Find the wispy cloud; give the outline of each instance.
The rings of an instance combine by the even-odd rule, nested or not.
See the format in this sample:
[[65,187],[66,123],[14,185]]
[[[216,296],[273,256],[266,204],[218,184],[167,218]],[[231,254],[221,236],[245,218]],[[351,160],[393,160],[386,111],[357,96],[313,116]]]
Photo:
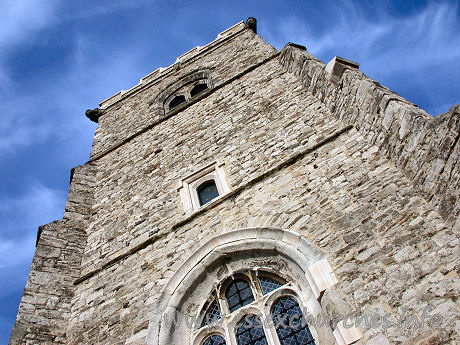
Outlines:
[[37,229],[38,225],[45,224],[62,217],[65,199],[65,192],[48,188],[35,181],[25,188],[26,193],[15,197],[3,197],[0,203],[0,307],[0,342],[6,341],[14,321],[14,315],[28,275],[31,262],[34,254]]
[[37,32],[47,26],[53,21],[55,10],[55,1],[25,0],[17,0],[13,1],[5,0],[0,0],[0,24],[0,89],[7,89],[13,81],[9,77],[8,72],[4,64],[4,60],[8,51],[13,47],[23,43],[30,39]]
[[92,2],[90,6],[88,6],[88,2],[85,0],[75,0],[69,5],[72,10],[72,13],[66,12],[62,13],[62,17],[61,20],[74,20],[78,19],[98,17],[98,16],[110,14],[117,11],[127,11],[131,10],[147,5],[152,5],[156,0],[138,0],[134,1],[116,0],[104,1]]
[[39,225],[42,225],[61,218],[64,206],[65,196],[65,192],[47,188],[39,183],[33,183],[27,189],[28,193],[12,198],[4,198],[0,204],[0,282],[0,298],[17,288],[22,289],[34,251],[37,229]]
[[287,37],[294,37],[306,44],[311,52],[320,56],[335,52],[347,52],[364,59],[375,58],[387,61],[389,57],[398,56],[398,65],[412,60],[415,53],[421,63],[430,63],[435,59],[448,60],[456,58],[460,55],[460,33],[458,29],[459,21],[458,13],[460,5],[450,2],[440,2],[432,3],[423,9],[410,16],[404,17],[393,16],[386,8],[375,8],[375,15],[369,16],[368,11],[354,2],[342,0],[330,4],[334,20],[328,21],[328,26],[320,29],[312,27],[307,20],[297,17],[293,17],[280,23],[278,32],[271,31],[269,34],[279,48],[283,43],[282,38]]
[[[33,144],[40,144],[52,138],[64,141],[71,137],[84,144],[85,155],[87,155],[95,125],[84,117],[84,110],[97,106],[99,101],[121,90],[135,85],[143,74],[139,63],[142,59],[143,50],[139,47],[133,50],[121,49],[114,54],[102,53],[97,40],[88,32],[73,33],[69,39],[72,45],[68,58],[72,67],[63,69],[56,75],[47,75],[45,79],[38,81],[44,85],[37,85],[33,93],[23,92],[23,88],[14,80],[10,79],[0,56],[0,89],[5,89],[0,94],[0,156]],[[117,3],[108,7],[107,11],[114,11],[128,5]],[[9,26],[19,26],[21,20],[17,19],[16,23]],[[79,12],[74,15],[73,19],[84,14]],[[37,28],[43,24],[38,20]],[[95,57],[97,50],[100,55]]]
[[16,44],[27,38],[29,34],[42,28],[49,24],[52,20],[55,8],[55,1],[27,0],[17,0],[13,1],[5,0],[1,0],[0,5],[3,11],[0,11],[0,20],[2,24],[0,27],[0,46],[4,46],[10,44]]
[[37,182],[30,186],[27,194],[14,198],[4,198],[0,203],[0,311],[0,342],[6,342],[14,322],[14,315],[24,288],[32,259],[34,254],[37,228],[38,224],[44,224],[61,217],[65,195],[61,192],[47,188]]
[[[0,237],[4,240],[13,234],[18,235],[31,233],[35,234],[38,226],[62,217],[66,192],[48,188],[37,181],[25,187],[26,193],[15,197],[7,197],[2,200],[0,204]],[[5,241],[0,241],[0,254],[2,251],[3,245],[5,245]]]
[[29,124],[30,119],[23,115],[33,113],[32,106],[33,102],[31,96],[22,95],[12,92],[16,85],[16,81],[12,79],[9,74],[8,69],[5,65],[5,60],[10,50],[19,45],[26,44],[28,40],[33,41],[33,36],[39,31],[52,23],[55,11],[54,1],[26,0],[8,1],[10,0],[0,0],[0,5],[2,9],[0,12],[0,40],[0,90],[2,90],[0,98],[0,110],[2,114],[0,121],[0,153],[9,150],[17,145],[26,145],[37,140],[41,141],[50,131],[49,124],[41,124],[37,123],[33,126]]
[[[14,277],[9,274],[14,272],[15,277],[23,272],[24,263],[31,261],[34,252],[35,242],[35,235],[30,235],[19,240],[4,240],[0,245],[0,275],[2,282],[6,282],[1,286],[5,287]],[[15,269],[19,267],[22,269],[19,272]],[[1,295],[3,288],[0,288],[0,295]]]
[[[422,92],[442,83],[444,78],[455,73],[459,78],[460,44],[460,17],[458,16],[460,5],[454,2],[433,2],[407,16],[395,15],[390,12],[384,2],[372,9],[363,6],[351,1],[344,0],[331,3],[329,8],[331,17],[326,26],[312,26],[310,18],[293,17],[280,21],[279,26],[274,26],[269,30],[267,40],[273,42],[278,49],[285,44],[285,37],[295,37],[297,43],[305,44],[310,52],[327,62],[336,55],[351,59],[360,63],[365,73],[383,83],[398,82],[407,77],[413,78],[413,85],[406,85],[408,89],[418,87]],[[425,98],[425,104],[437,104],[441,101],[433,98],[438,96],[429,91],[421,96]],[[445,65],[446,75],[430,75],[426,71],[438,69]],[[441,110],[439,106],[430,110],[435,114]],[[450,96],[451,102],[458,102],[454,96]],[[424,103],[420,100],[412,100],[416,102]],[[460,100],[460,94],[456,94]]]
[[0,98],[1,102],[0,109],[2,116],[0,120],[0,154],[14,150],[19,147],[42,142],[52,133],[52,122],[42,121],[34,115],[40,107],[39,105],[40,101],[34,97],[30,96],[23,96],[17,95],[9,97],[6,95]]

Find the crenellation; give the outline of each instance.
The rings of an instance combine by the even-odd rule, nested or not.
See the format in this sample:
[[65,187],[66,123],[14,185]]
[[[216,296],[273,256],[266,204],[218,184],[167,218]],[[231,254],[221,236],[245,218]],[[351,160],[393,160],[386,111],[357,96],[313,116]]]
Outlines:
[[[97,140],[94,141],[94,146],[91,156],[93,157],[121,141],[121,138],[126,138],[140,131],[144,128],[149,126],[154,121],[159,119],[150,117],[151,109],[154,105],[149,105],[149,102],[141,101],[144,99],[153,100],[162,89],[178,78],[178,75],[185,75],[189,72],[195,71],[198,67],[192,62],[183,65],[179,71],[173,71],[167,76],[170,78],[161,78],[157,83],[149,85],[142,94],[136,93],[129,96],[129,100],[122,105],[118,105],[113,111],[101,117],[98,129],[96,131]],[[225,50],[225,46],[219,46],[205,55],[200,57],[200,65],[213,70],[211,77],[214,82],[215,86],[217,86],[232,76],[237,75],[252,64],[256,64],[264,60],[275,52],[274,48],[265,44],[259,37],[249,30],[243,30],[238,36],[231,39],[231,41],[237,39],[241,46],[238,50],[234,51]],[[137,115],[136,119],[128,119],[121,115],[131,111],[136,111]],[[259,46],[262,53],[254,54]],[[221,53],[223,50],[227,52],[223,56]],[[231,54],[232,60],[226,58]],[[118,127],[115,132],[114,126]]]
[[218,44],[236,34],[245,28],[243,22],[240,22],[220,33],[215,40],[202,47],[198,46],[179,56],[173,64],[167,67],[160,67],[146,76],[140,79],[139,83],[128,90],[122,90],[110,97],[100,103],[100,106],[104,109],[121,100],[126,94],[130,94],[137,90],[142,86],[157,79],[153,77],[159,77],[164,78],[167,73],[173,71],[177,65],[175,64],[184,63],[193,58],[197,57],[198,54],[205,52],[212,48]]
[[[377,146],[413,179],[414,186],[438,207],[444,218],[450,222],[455,222],[459,215],[459,193],[457,155],[450,156],[457,149],[459,133],[459,116],[458,105],[453,107],[446,113],[434,118],[413,104],[374,81],[367,78],[359,71],[352,69],[345,70],[341,80],[342,86],[339,88],[328,82],[325,71],[322,71],[324,65],[310,54],[287,45],[280,57],[280,63],[290,71],[299,76],[309,89],[329,107],[335,116],[348,123],[355,125],[366,138]],[[445,173],[445,166],[451,167],[450,171]],[[448,188],[452,189],[446,195],[444,191]]]

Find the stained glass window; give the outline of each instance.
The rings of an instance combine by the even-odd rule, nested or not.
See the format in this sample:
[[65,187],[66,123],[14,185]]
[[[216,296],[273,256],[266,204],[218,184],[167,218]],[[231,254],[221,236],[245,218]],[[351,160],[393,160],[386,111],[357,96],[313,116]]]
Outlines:
[[200,206],[202,206],[219,196],[219,195],[216,184],[214,180],[210,180],[201,184],[197,189],[198,196],[200,204]]
[[260,284],[264,295],[265,295],[284,285],[284,284],[281,283],[273,279],[265,277],[261,277],[260,279],[259,277]]
[[241,279],[237,279],[230,283],[230,284],[227,288],[225,295],[227,300],[230,312],[232,312],[254,301],[254,297],[251,290],[249,283],[246,281]]
[[212,324],[221,318],[221,315],[217,302],[214,300],[208,307],[206,312],[202,321],[201,327]]
[[226,344],[225,340],[222,336],[218,335],[211,335],[204,341],[203,345],[224,345]]
[[273,319],[275,326],[281,345],[314,345],[315,343],[308,327],[303,317],[302,310],[296,301],[291,297],[281,297],[274,305],[272,309]]
[[[257,272],[239,272],[234,279],[227,284],[220,285],[212,294],[200,314],[203,318],[200,327],[207,327],[208,335],[200,345],[226,345],[224,337],[218,334],[222,332],[222,327],[229,332],[226,321],[218,326],[214,323],[219,320],[232,320],[236,313],[250,313],[243,316],[240,322],[233,328],[238,345],[315,345],[315,341],[308,326],[301,307],[293,295],[282,295],[273,301],[268,295],[274,291],[289,293],[290,289],[285,289],[287,282],[275,274],[258,270]],[[269,316],[273,322],[265,322],[261,317],[266,306],[270,311]],[[257,276],[261,289],[252,286],[252,279]],[[226,317],[227,308],[220,303],[226,301],[229,313],[235,313],[230,318]],[[266,338],[265,330],[269,331],[275,338]],[[237,311],[237,310],[247,305],[252,307]],[[218,298],[221,294],[225,295],[225,300]],[[257,300],[265,303],[251,303]],[[221,311],[223,306],[225,312]],[[270,305],[265,305],[271,301]],[[275,331],[277,336],[276,340]]]
[[252,315],[248,315],[241,321],[237,328],[236,335],[238,345],[268,345],[266,338],[261,322],[258,316]]

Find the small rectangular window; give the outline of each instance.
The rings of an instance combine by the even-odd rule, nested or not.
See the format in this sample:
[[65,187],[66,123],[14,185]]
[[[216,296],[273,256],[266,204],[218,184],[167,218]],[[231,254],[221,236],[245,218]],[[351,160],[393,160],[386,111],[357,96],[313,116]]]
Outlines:
[[206,166],[200,169],[180,180],[178,189],[180,193],[181,200],[186,211],[189,214],[197,210],[201,207],[212,202],[230,191],[228,184],[225,177],[225,171],[223,167],[223,163],[218,160],[213,163]]

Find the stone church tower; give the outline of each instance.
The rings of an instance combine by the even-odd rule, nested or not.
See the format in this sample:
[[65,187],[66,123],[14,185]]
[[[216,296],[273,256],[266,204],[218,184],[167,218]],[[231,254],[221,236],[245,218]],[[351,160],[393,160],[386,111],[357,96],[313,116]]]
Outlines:
[[86,113],[98,125],[89,162],[72,169],[70,190],[63,218],[39,228],[36,252],[9,344],[213,345],[258,344],[280,345],[331,344],[459,344],[459,200],[460,106],[455,106],[437,119],[360,72],[358,64],[336,56],[326,66],[300,45],[289,43],[279,52],[257,35],[256,22],[252,17],[221,32],[213,42],[182,54],[172,66],[158,69],[141,79],[139,84],[102,102],[99,108]]

